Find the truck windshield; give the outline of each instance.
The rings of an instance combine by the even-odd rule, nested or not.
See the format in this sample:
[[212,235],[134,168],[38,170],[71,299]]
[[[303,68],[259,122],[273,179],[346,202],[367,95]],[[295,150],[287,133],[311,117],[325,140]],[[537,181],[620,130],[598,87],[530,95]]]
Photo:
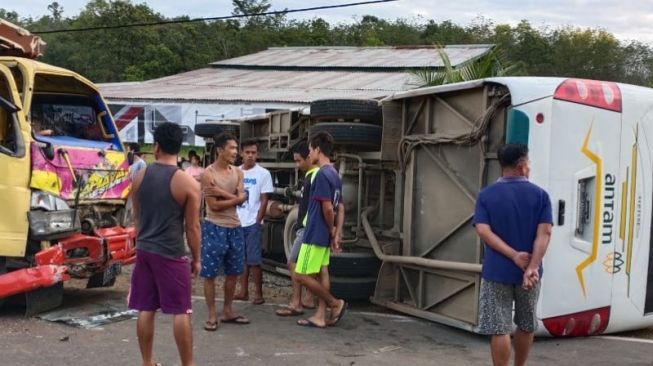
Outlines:
[[33,98],[31,109],[31,121],[33,129],[36,134],[48,136],[65,136],[88,140],[103,141],[108,141],[112,137],[105,136],[100,124],[104,122],[97,118],[97,113],[94,107],[94,102],[90,97],[80,96],[38,95]]

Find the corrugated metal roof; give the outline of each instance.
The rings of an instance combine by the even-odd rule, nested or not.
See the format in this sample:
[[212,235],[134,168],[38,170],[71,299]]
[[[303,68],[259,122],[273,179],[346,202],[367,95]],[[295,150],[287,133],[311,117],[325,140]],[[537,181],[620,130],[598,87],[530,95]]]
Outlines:
[[[211,67],[139,83],[118,83],[100,84],[101,89],[107,99],[122,100],[228,101],[309,103],[314,100],[326,98],[380,98],[415,87],[413,77],[406,71],[410,69],[442,66],[442,60],[433,47],[418,46],[414,47],[305,47],[273,48],[254,54],[213,63]],[[493,45],[466,45],[462,46],[446,46],[444,50],[454,66],[477,58],[489,51]]]
[[176,75],[138,83],[121,83],[99,84],[100,88],[106,99],[123,100],[154,100],[219,101],[272,102],[288,102],[309,103],[314,100],[326,98],[381,98],[397,92],[413,88],[411,75],[406,73],[386,72],[309,71],[282,71],[205,68]]
[[[286,68],[318,68],[335,69],[342,68],[349,69],[353,68],[370,69],[401,69],[435,67],[443,67],[443,62],[434,47],[424,46],[415,46],[413,47],[297,47],[273,48],[253,54],[212,63],[214,67]],[[493,45],[452,45],[442,48],[450,60],[451,64],[455,67],[483,55],[491,49]]]

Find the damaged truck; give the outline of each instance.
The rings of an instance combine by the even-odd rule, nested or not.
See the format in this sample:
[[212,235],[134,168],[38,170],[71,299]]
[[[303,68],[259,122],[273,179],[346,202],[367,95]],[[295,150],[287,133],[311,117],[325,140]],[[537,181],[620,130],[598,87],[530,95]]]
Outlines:
[[285,259],[293,238],[301,176],[295,169],[289,148],[315,131],[328,131],[335,139],[334,165],[341,175],[346,209],[345,252],[332,256],[330,271],[335,295],[352,299],[369,298],[373,303],[405,313],[475,332],[478,324],[480,273],[485,251],[472,225],[475,202],[479,190],[497,180],[501,173],[496,151],[508,141],[528,144],[532,166],[530,180],[547,190],[552,200],[554,223],[552,238],[544,263],[541,297],[537,306],[541,335],[561,337],[597,335],[653,326],[653,253],[651,246],[653,196],[652,163],[653,90],[619,83],[577,79],[512,77],[487,79],[408,91],[377,100],[322,100],[313,102],[309,111],[274,111],[261,115],[196,125],[196,134],[206,137],[210,148],[212,135],[221,131],[237,132],[241,139],[257,139],[261,164],[271,171],[276,189],[269,203],[264,242],[267,269],[286,273]]
[[133,263],[135,258],[134,229],[128,226],[131,220],[127,199],[130,191],[129,160],[107,106],[95,85],[74,72],[35,61],[46,45],[39,38],[8,22],[0,20],[0,172],[0,200],[2,207],[0,214],[0,304],[11,298],[22,298],[26,305],[26,314],[33,314],[56,307],[62,302],[63,282],[72,277],[86,279],[88,288],[112,286],[123,265]]

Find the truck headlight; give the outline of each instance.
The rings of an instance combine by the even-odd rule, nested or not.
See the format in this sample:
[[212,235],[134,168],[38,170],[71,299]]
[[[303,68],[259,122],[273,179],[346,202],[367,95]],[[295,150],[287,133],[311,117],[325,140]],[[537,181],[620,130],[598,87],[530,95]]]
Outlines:
[[48,211],[69,210],[70,208],[66,202],[60,198],[48,193],[41,191],[33,191],[31,197],[31,209],[40,209]]
[[75,215],[75,210],[69,209],[68,210],[50,211],[35,210],[29,212],[28,216],[30,227],[30,231],[32,239],[54,239],[68,235],[80,231],[80,224],[78,215]]

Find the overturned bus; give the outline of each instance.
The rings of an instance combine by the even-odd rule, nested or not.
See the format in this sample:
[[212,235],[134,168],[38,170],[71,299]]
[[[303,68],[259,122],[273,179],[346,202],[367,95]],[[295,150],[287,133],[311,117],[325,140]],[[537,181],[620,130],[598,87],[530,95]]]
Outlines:
[[653,90],[619,83],[574,79],[517,77],[488,79],[403,92],[379,101],[327,100],[313,102],[310,113],[279,111],[234,121],[198,125],[206,137],[226,126],[237,129],[241,138],[258,140],[262,164],[272,171],[276,191],[268,209],[265,249],[268,267],[284,273],[283,263],[292,238],[299,179],[288,148],[314,131],[328,131],[334,136],[337,147],[333,161],[342,178],[346,210],[345,253],[331,257],[335,294],[356,299],[368,296],[375,304],[470,331],[477,331],[481,266],[483,261],[483,247],[471,225],[477,192],[501,176],[496,150],[507,141],[528,144],[532,163],[531,180],[551,193],[554,221],[553,235],[544,263],[545,270],[537,312],[540,321],[539,334],[559,337],[596,335],[653,326],[653,267],[651,244],[653,183],[651,177],[652,150],[647,144],[652,122]]

